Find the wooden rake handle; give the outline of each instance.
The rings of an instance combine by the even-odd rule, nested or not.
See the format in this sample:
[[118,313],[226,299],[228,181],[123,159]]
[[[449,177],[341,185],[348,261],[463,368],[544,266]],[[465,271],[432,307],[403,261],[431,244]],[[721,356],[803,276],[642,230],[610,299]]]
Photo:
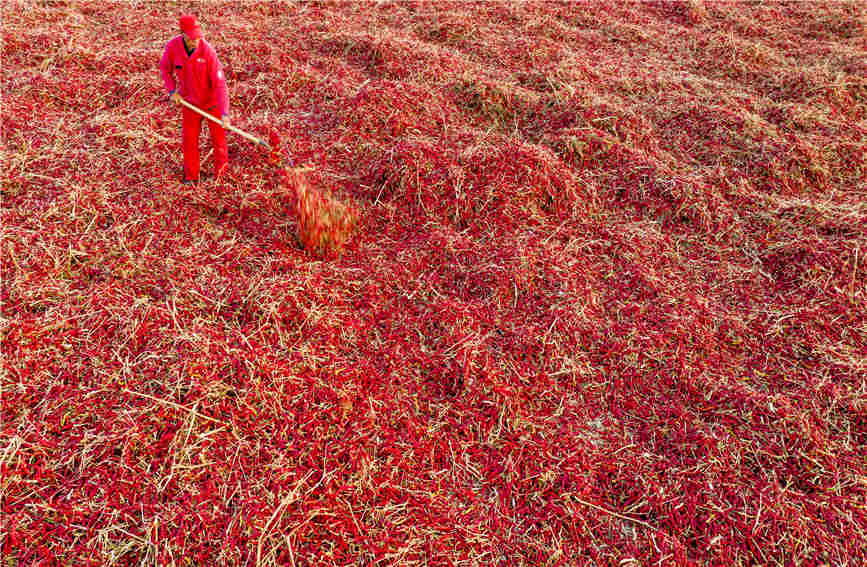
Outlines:
[[[271,149],[269,144],[264,140],[256,137],[238,128],[231,125],[223,127],[238,134],[248,140],[264,147],[270,151]],[[181,104],[186,107],[196,112],[206,118],[223,126],[222,121],[193,105],[182,98],[179,98]]]

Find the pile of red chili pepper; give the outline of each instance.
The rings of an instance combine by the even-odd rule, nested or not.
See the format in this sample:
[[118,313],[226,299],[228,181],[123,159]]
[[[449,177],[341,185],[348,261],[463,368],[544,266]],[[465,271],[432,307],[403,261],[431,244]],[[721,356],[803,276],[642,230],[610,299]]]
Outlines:
[[867,563],[867,42],[861,3],[591,2],[213,2],[198,16],[227,73],[234,125],[262,134],[265,126],[281,132],[296,163],[315,166],[310,183],[326,187],[360,219],[339,256],[323,257],[305,236],[299,204],[285,197],[286,179],[246,140],[229,137],[231,173],[193,188],[181,185],[180,112],[164,102],[156,63],[178,20],[173,5],[78,0],[3,6],[1,266],[2,556],[9,565],[804,565],[851,566]]

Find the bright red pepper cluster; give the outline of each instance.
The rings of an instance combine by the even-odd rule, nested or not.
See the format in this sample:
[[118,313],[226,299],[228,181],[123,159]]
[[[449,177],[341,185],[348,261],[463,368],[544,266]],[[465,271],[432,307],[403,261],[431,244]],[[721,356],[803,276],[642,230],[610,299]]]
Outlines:
[[[233,124],[258,136],[279,132],[293,163],[315,168],[297,179],[248,141],[229,134],[230,174],[194,187],[181,185],[180,109],[165,103],[156,63],[179,15],[171,3],[76,0],[4,6],[2,17],[2,180],[0,264],[2,555],[8,565],[772,565],[853,566],[867,563],[867,51],[863,5],[856,1],[809,2],[209,2],[198,16],[227,73]],[[203,174],[211,167],[204,138]]]

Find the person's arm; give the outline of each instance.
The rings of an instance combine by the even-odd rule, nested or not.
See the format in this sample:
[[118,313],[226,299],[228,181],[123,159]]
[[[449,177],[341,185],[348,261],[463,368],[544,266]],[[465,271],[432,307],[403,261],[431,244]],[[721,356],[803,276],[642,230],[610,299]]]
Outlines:
[[211,81],[214,86],[216,96],[217,108],[220,114],[224,127],[230,124],[229,114],[228,91],[225,76],[222,66],[214,53],[213,61]]
[[172,99],[177,95],[177,84],[174,77],[174,71],[170,54],[170,50],[171,42],[166,47],[160,61],[160,70],[162,79],[165,87]]

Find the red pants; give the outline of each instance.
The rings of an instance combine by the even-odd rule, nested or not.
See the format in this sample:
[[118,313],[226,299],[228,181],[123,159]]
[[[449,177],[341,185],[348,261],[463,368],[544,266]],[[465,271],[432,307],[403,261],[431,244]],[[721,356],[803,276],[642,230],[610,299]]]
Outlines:
[[[194,111],[183,107],[182,133],[184,160],[184,180],[199,180],[200,162],[198,142],[202,121],[206,119]],[[215,174],[219,175],[228,161],[228,153],[226,139],[226,131],[220,124],[207,120],[214,150],[214,166]],[[210,109],[208,113],[218,118]]]

